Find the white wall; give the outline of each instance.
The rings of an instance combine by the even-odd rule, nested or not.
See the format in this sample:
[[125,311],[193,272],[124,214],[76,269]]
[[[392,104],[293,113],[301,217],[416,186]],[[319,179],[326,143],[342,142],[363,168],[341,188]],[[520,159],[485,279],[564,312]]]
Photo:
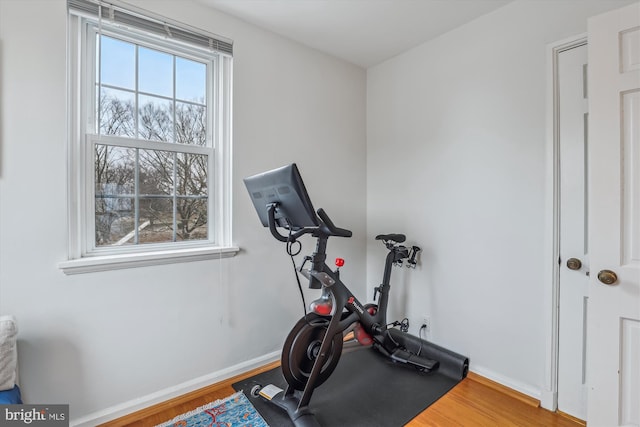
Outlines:
[[[404,232],[424,249],[419,270],[395,274],[402,294],[393,309],[414,319],[424,314],[431,315],[433,341],[470,357],[472,370],[537,397],[544,386],[545,319],[544,292],[550,285],[544,276],[546,103],[547,44],[586,31],[586,17],[629,3],[617,1],[522,1],[517,1],[367,71],[367,233]],[[368,240],[368,279],[379,280],[382,249]]]
[[[67,276],[56,265],[67,257],[66,202],[66,2],[62,0],[22,1],[0,0],[0,313],[15,313],[19,322],[21,383],[27,403],[70,403],[72,419],[118,415],[151,397],[160,399],[211,378],[231,367],[279,351],[288,329],[303,313],[291,265],[283,247],[261,226],[241,181],[243,177],[294,161],[298,163],[316,208],[325,207],[339,226],[354,230],[354,238],[330,242],[329,253],[348,259],[342,274],[364,293],[361,277],[365,275],[365,71],[189,1],[135,1],[135,5],[235,40],[234,86],[233,241],[243,250],[234,258],[221,261],[207,261]],[[305,252],[314,249],[306,240]]]

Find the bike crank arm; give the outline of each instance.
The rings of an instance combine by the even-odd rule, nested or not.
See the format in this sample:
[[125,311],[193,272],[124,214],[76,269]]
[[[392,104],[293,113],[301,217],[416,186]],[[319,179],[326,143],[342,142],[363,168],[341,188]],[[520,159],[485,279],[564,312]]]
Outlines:
[[[308,406],[313,392],[315,388],[315,384],[318,377],[324,364],[325,359],[331,347],[333,338],[336,334],[341,332],[340,326],[341,314],[335,314],[331,319],[324,337],[317,357],[314,363],[298,405],[298,411],[303,410]],[[343,307],[346,303],[346,297],[343,297],[336,301],[338,307]],[[334,297],[338,299],[338,295]]]

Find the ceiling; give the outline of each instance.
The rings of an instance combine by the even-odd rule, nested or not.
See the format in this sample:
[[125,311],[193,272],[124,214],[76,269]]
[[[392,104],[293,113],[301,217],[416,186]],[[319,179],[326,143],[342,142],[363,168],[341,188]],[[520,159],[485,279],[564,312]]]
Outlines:
[[202,3],[253,24],[365,68],[375,65],[509,3],[512,0],[198,0]]

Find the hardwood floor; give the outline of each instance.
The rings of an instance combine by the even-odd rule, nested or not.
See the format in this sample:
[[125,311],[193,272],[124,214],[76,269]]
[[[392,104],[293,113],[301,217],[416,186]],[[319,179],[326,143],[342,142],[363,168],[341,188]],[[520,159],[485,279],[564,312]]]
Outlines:
[[470,372],[469,376],[448,393],[412,420],[408,425],[412,427],[435,426],[528,426],[553,427],[573,427],[584,426],[585,423],[566,415],[551,412],[539,407],[538,401]]
[[[489,427],[506,426],[574,427],[584,426],[585,424],[568,416],[547,411],[539,407],[536,400],[470,372],[469,376],[448,393],[412,420],[407,426],[412,427],[439,426]],[[152,426],[171,419],[178,415],[234,393],[231,384],[243,379],[278,366],[277,362],[268,365],[222,382],[142,410],[102,425],[106,427],[117,427],[130,426],[141,427]]]

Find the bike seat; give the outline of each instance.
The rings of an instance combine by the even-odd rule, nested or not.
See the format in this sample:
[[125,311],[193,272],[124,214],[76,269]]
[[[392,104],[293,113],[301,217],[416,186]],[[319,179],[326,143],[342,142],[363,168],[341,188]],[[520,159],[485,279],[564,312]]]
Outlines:
[[406,236],[403,234],[383,234],[375,236],[375,239],[378,240],[388,241],[392,241],[396,243],[402,243],[406,240]]

